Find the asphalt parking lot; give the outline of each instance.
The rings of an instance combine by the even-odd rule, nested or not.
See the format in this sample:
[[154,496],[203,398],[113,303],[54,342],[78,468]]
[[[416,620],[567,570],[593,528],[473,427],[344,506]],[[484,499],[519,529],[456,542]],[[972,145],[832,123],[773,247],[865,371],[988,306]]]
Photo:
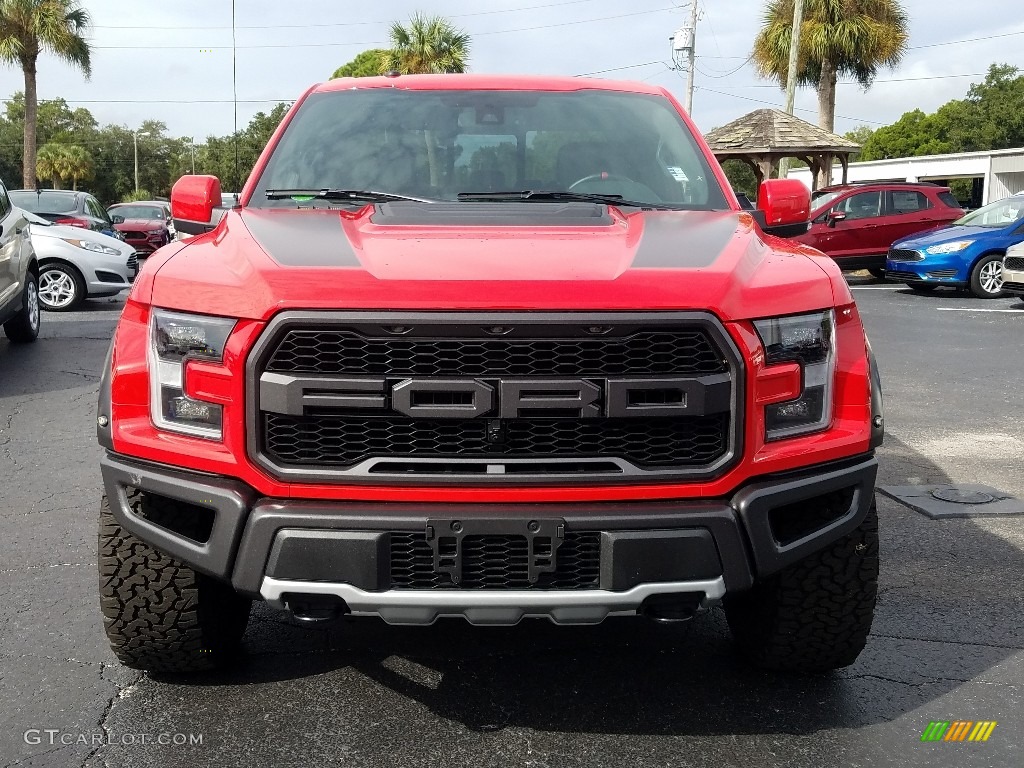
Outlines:
[[[154,678],[120,667],[106,646],[97,606],[96,521],[100,492],[94,422],[99,371],[122,302],[103,299],[74,314],[45,316],[41,343],[17,349],[0,340],[0,681],[0,766],[219,766],[282,765],[411,766],[893,766],[1019,766],[1024,745],[1024,517],[933,520],[880,495],[882,586],[873,635],[857,664],[823,678],[788,678],[752,671],[734,658],[723,614],[716,610],[684,626],[664,627],[628,618],[586,628],[560,628],[534,620],[513,628],[475,628],[456,620],[429,628],[391,628],[372,619],[308,628],[262,606],[254,610],[239,667],[212,678]],[[862,278],[850,279],[882,369],[888,434],[881,456],[881,484],[984,483],[1024,499],[1024,412],[1021,408],[1023,303],[1012,298],[986,302],[950,292],[922,295]],[[986,743],[921,743],[921,732],[934,720],[998,721]]]

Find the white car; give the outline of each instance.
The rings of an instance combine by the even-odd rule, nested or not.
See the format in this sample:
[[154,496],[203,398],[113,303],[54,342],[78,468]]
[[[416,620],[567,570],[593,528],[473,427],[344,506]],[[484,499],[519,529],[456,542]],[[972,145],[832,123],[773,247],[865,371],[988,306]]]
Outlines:
[[39,302],[44,309],[52,311],[69,311],[77,308],[87,299],[113,296],[130,287],[139,266],[135,249],[121,240],[86,229],[54,224],[33,214],[25,213],[30,222],[30,236],[39,264]]

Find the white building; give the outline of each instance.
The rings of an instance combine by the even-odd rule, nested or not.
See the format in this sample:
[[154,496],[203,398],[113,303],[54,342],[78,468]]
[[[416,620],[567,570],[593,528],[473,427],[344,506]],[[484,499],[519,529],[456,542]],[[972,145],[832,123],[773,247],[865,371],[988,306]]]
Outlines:
[[[914,157],[849,163],[848,182],[907,181],[948,182],[955,179],[980,179],[982,184],[981,205],[1024,191],[1024,148]],[[798,179],[811,188],[811,173],[807,167],[790,169],[789,177]],[[842,168],[836,164],[833,168],[832,183],[841,182]]]

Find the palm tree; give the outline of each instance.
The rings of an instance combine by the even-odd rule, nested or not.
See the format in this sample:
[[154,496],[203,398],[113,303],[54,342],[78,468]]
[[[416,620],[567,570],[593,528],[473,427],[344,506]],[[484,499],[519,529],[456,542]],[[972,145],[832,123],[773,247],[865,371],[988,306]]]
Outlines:
[[[806,0],[800,38],[798,82],[803,85],[815,85],[818,93],[819,126],[834,132],[836,82],[839,75],[853,76],[864,88],[870,87],[879,67],[896,67],[907,50],[909,18],[898,0]],[[794,0],[769,0],[763,16],[762,27],[755,40],[751,58],[760,76],[776,80],[784,86],[787,80],[790,40],[792,32]]]
[[470,35],[455,27],[449,20],[439,16],[427,17],[417,13],[410,20],[408,27],[397,21],[393,24],[390,31],[391,49],[384,53],[384,69],[397,71],[403,74],[425,74],[462,73],[466,71],[470,45]]
[[72,145],[67,147],[66,163],[67,177],[72,178],[72,189],[77,191],[77,187],[78,181],[92,178],[94,170],[94,162],[92,157],[89,152],[79,145]]
[[57,143],[49,143],[42,146],[38,151],[34,178],[51,179],[54,189],[61,189],[61,181],[64,177],[67,147]]
[[0,60],[19,65],[24,73],[25,89],[25,106],[23,180],[25,189],[36,189],[36,139],[38,99],[37,92],[37,61],[41,52],[48,52],[82,70],[87,78],[91,75],[91,48],[85,37],[90,24],[89,13],[75,0],[0,0]]

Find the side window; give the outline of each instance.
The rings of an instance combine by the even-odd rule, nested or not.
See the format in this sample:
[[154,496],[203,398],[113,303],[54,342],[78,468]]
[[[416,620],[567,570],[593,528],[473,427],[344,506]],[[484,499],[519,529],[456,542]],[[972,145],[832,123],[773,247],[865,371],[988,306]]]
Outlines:
[[833,209],[845,213],[848,220],[871,218],[880,216],[881,193],[877,191],[872,192],[863,192],[852,195],[839,202]]
[[910,190],[894,190],[886,192],[888,199],[888,210],[891,214],[895,215],[915,213],[931,207],[930,202],[926,195],[918,191]]
[[12,205],[5,187],[1,182],[0,185],[0,219],[5,218],[12,208]]
[[944,191],[937,194],[941,202],[946,206],[950,208],[962,208],[961,203],[949,192]]
[[91,215],[104,221],[110,221],[109,217],[105,211],[95,198],[87,197],[86,200],[86,204],[88,211]]

